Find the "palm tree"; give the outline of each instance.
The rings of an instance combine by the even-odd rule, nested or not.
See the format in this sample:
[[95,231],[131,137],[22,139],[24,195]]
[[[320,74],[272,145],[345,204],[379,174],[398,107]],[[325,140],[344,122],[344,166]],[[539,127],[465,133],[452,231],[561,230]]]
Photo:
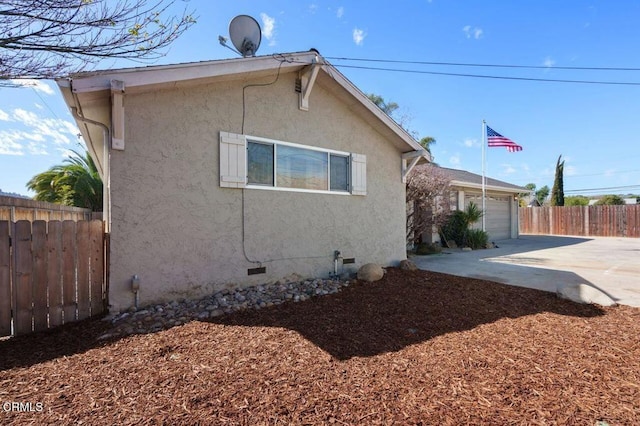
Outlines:
[[431,153],[430,146],[436,143],[436,139],[430,136],[426,136],[426,137],[421,138],[419,142],[429,153]]
[[374,103],[384,112],[388,115],[392,117],[393,112],[399,108],[398,104],[394,102],[389,102],[385,101],[383,97],[379,95],[371,93],[366,96]]
[[94,211],[102,211],[103,185],[94,162],[89,153],[85,152],[84,156],[75,151],[71,151],[76,155],[64,160],[64,164],[54,166],[42,173],[35,175],[27,184],[27,188],[37,193],[33,199],[78,207],[88,208]]

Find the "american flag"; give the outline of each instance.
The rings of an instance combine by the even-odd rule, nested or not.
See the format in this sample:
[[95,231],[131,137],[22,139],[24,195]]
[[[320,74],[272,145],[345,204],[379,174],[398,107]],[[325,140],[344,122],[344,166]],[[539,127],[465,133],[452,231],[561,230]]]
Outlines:
[[516,144],[516,143],[500,134],[488,126],[486,126],[487,132],[488,147],[506,147],[509,152],[514,152],[523,150],[522,146]]

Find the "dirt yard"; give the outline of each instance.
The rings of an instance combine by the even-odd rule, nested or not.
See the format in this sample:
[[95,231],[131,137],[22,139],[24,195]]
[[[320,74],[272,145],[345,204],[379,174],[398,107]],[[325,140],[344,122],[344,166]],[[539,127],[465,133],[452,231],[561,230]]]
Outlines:
[[218,318],[209,322],[193,322],[157,333],[104,341],[97,340],[111,325],[100,319],[66,326],[51,332],[0,341],[0,424],[170,425],[219,424],[346,424],[531,425],[631,425],[640,422],[640,309],[627,307],[603,308],[571,303],[539,291],[424,271],[410,272],[391,269],[381,282],[356,283],[337,294]]

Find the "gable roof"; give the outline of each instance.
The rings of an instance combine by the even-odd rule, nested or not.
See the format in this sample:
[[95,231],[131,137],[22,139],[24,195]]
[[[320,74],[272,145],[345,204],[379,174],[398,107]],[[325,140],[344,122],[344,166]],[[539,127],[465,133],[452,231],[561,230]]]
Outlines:
[[99,123],[109,126],[111,120],[110,99],[112,88],[112,82],[122,82],[124,91],[128,94],[159,89],[165,87],[177,87],[212,82],[227,81],[237,79],[249,79],[301,71],[306,68],[319,66],[317,80],[356,113],[362,116],[388,140],[399,148],[402,153],[418,152],[430,162],[432,157],[410,134],[378,107],[361,91],[342,74],[315,51],[305,52],[279,54],[188,63],[85,72],[74,74],[67,78],[56,79],[65,101],[74,114],[78,126],[101,174],[104,170],[104,128]]
[[[475,188],[482,188],[482,175],[475,174],[464,170],[454,169],[439,167],[451,180],[451,186],[457,186]],[[488,177],[485,177],[485,185],[486,189],[502,192],[516,193],[531,192],[526,188],[502,181]]]

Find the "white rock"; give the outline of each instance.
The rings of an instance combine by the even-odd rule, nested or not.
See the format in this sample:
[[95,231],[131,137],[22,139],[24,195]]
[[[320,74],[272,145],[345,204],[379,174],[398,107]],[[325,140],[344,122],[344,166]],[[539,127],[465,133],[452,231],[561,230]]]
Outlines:
[[588,304],[595,304],[603,306],[612,306],[616,304],[609,296],[600,290],[592,286],[585,284],[577,284],[558,289],[558,293],[559,297],[579,303]]

